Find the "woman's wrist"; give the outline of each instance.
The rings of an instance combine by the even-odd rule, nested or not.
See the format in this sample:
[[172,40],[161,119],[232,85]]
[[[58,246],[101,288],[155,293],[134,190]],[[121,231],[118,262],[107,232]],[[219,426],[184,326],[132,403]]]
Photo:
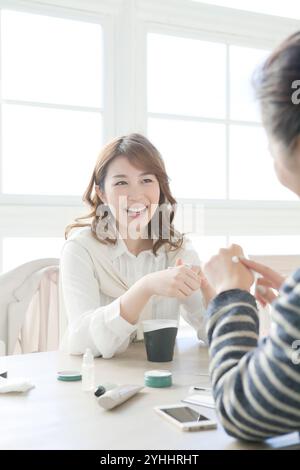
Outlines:
[[216,293],[219,294],[219,293],[227,291],[236,289],[245,291],[250,292],[250,290],[251,286],[247,286],[239,282],[233,282],[229,283],[225,283],[221,284],[218,286],[216,286]]
[[131,324],[135,324],[138,322],[140,314],[143,309],[151,297],[149,289],[146,282],[143,277],[131,286],[120,298],[120,312],[121,316]]
[[148,298],[148,301],[154,294],[153,289],[151,281],[151,274],[150,274],[143,276],[137,283],[139,290],[141,293],[143,295]]

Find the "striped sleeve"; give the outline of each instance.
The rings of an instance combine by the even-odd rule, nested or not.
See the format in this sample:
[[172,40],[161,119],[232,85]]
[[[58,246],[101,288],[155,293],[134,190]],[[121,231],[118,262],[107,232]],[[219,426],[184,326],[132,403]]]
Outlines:
[[236,289],[221,293],[210,302],[207,311],[207,332],[210,354],[210,372],[218,417],[229,435],[242,439],[255,441],[300,430],[300,268],[286,282],[280,291],[280,295],[273,305],[271,331],[269,336],[260,341],[258,339],[259,321],[255,298],[249,292]]

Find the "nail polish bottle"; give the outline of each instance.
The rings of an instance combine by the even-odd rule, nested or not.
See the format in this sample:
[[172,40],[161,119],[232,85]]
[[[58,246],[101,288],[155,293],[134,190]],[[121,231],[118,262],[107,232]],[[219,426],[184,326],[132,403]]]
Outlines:
[[90,391],[94,390],[95,374],[94,356],[89,348],[87,348],[83,357],[82,368],[82,390],[85,391]]

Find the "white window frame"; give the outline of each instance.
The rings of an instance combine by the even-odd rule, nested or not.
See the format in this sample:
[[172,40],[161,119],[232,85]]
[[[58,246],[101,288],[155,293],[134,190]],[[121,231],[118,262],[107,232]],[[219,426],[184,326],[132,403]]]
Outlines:
[[[21,11],[89,21],[101,23],[104,35],[104,103],[103,108],[104,140],[133,131],[146,133],[147,125],[146,43],[148,32],[157,32],[257,48],[271,49],[283,39],[293,32],[300,29],[300,21],[230,9],[213,5],[207,5],[187,0],[0,0],[0,8],[15,9]],[[204,221],[205,235],[300,235],[299,202],[267,201],[200,200],[179,199],[178,203],[191,204],[198,209],[200,203],[204,208]],[[0,194],[0,273],[2,266],[2,237],[36,237],[63,236],[64,226],[77,216],[87,212],[79,197],[67,196],[54,196],[6,195]],[[28,225],[19,224],[19,220],[28,220]],[[49,220],[53,221],[49,227]]]
[[[137,69],[140,95],[138,113],[140,126],[143,132],[147,132],[147,120],[149,116],[197,121],[221,123],[226,124],[227,143],[226,154],[227,176],[227,199],[229,192],[228,183],[229,161],[228,134],[230,125],[237,124],[257,127],[261,128],[261,124],[251,121],[240,121],[229,119],[229,106],[226,107],[227,113],[225,120],[216,119],[196,118],[192,116],[185,116],[164,115],[160,113],[148,113],[146,100],[147,92],[146,74],[147,40],[147,33],[165,34],[227,44],[227,101],[229,97],[228,47],[232,45],[271,50],[287,36],[300,29],[300,21],[230,9],[213,5],[207,5],[186,0],[166,0],[162,2],[156,1],[140,0],[139,5],[138,17],[140,18],[138,44],[138,61],[140,65]],[[300,201],[256,201],[224,199],[220,200],[199,200],[184,198],[180,198],[178,214],[181,220],[182,206],[190,204],[204,213],[204,223],[202,235],[212,236],[224,235],[228,241],[229,237],[235,235],[300,235]],[[193,221],[187,221],[187,226],[194,226]]]
[[[3,237],[64,237],[64,227],[77,216],[87,212],[81,201],[81,197],[72,196],[22,195],[4,194],[0,194],[0,272],[2,271],[3,261]],[[103,138],[105,142],[115,136],[114,98],[115,30],[115,21],[116,11],[121,1],[110,0],[101,2],[101,9],[98,2],[83,1],[40,1],[0,0],[0,10],[4,8],[25,12],[95,23],[101,24],[103,32],[104,62],[103,106],[101,110],[103,121]],[[87,110],[83,107],[60,106],[59,108]],[[1,113],[0,116],[0,164],[2,154],[1,141]],[[0,95],[0,106],[9,100],[3,100]],[[29,223],[24,225],[25,219]]]

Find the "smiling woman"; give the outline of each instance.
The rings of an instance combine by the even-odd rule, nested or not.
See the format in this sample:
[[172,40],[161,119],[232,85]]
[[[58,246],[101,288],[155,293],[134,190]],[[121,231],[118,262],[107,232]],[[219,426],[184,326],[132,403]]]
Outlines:
[[[153,254],[166,242],[173,248],[180,248],[183,238],[174,228],[172,224],[176,202],[170,191],[168,178],[163,160],[155,147],[143,136],[135,133],[131,135],[115,139],[104,147],[98,158],[89,184],[83,196],[83,201],[92,208],[92,212],[85,216],[76,218],[76,222],[66,227],[66,239],[71,229],[76,227],[91,226],[93,235],[102,243],[116,244],[118,232],[128,241],[128,223],[124,218],[124,214],[133,219],[142,214],[136,209],[142,206],[149,206],[143,225],[146,230],[143,234],[143,239],[152,238],[153,220],[157,207],[161,208],[165,216],[163,220],[165,224],[168,223],[168,230],[158,221],[160,226],[153,241]],[[79,222],[93,218],[91,222]],[[133,217],[129,212],[134,212]],[[167,232],[168,238],[164,237]],[[149,222],[152,221],[152,228]]]
[[[125,351],[131,341],[143,339],[142,321],[146,319],[179,319],[179,313],[198,332],[198,338],[205,341],[204,322],[204,301],[200,288],[200,260],[190,241],[172,226],[177,201],[170,192],[168,176],[161,155],[146,137],[139,134],[132,134],[116,139],[106,145],[100,154],[83,198],[93,210],[86,216],[80,217],[66,228],[66,241],[61,254],[61,286],[65,312],[68,318],[69,326],[63,345],[73,354],[82,354],[88,346],[95,354],[108,358]],[[69,236],[72,229],[81,229],[75,231]]]
[[[119,232],[126,241],[128,248],[131,240],[135,240],[144,234],[143,240],[149,239],[146,227],[151,221],[159,205],[160,193],[158,178],[148,170],[143,172],[131,164],[127,157],[120,155],[116,159],[110,163],[105,180],[105,188],[100,189],[97,185],[95,189],[99,199],[103,200],[113,215],[114,219],[117,223],[117,227]],[[132,251],[140,248],[136,245],[136,241],[133,241]],[[124,174],[114,174],[120,170]],[[152,240],[150,239],[150,246],[152,246]]]

